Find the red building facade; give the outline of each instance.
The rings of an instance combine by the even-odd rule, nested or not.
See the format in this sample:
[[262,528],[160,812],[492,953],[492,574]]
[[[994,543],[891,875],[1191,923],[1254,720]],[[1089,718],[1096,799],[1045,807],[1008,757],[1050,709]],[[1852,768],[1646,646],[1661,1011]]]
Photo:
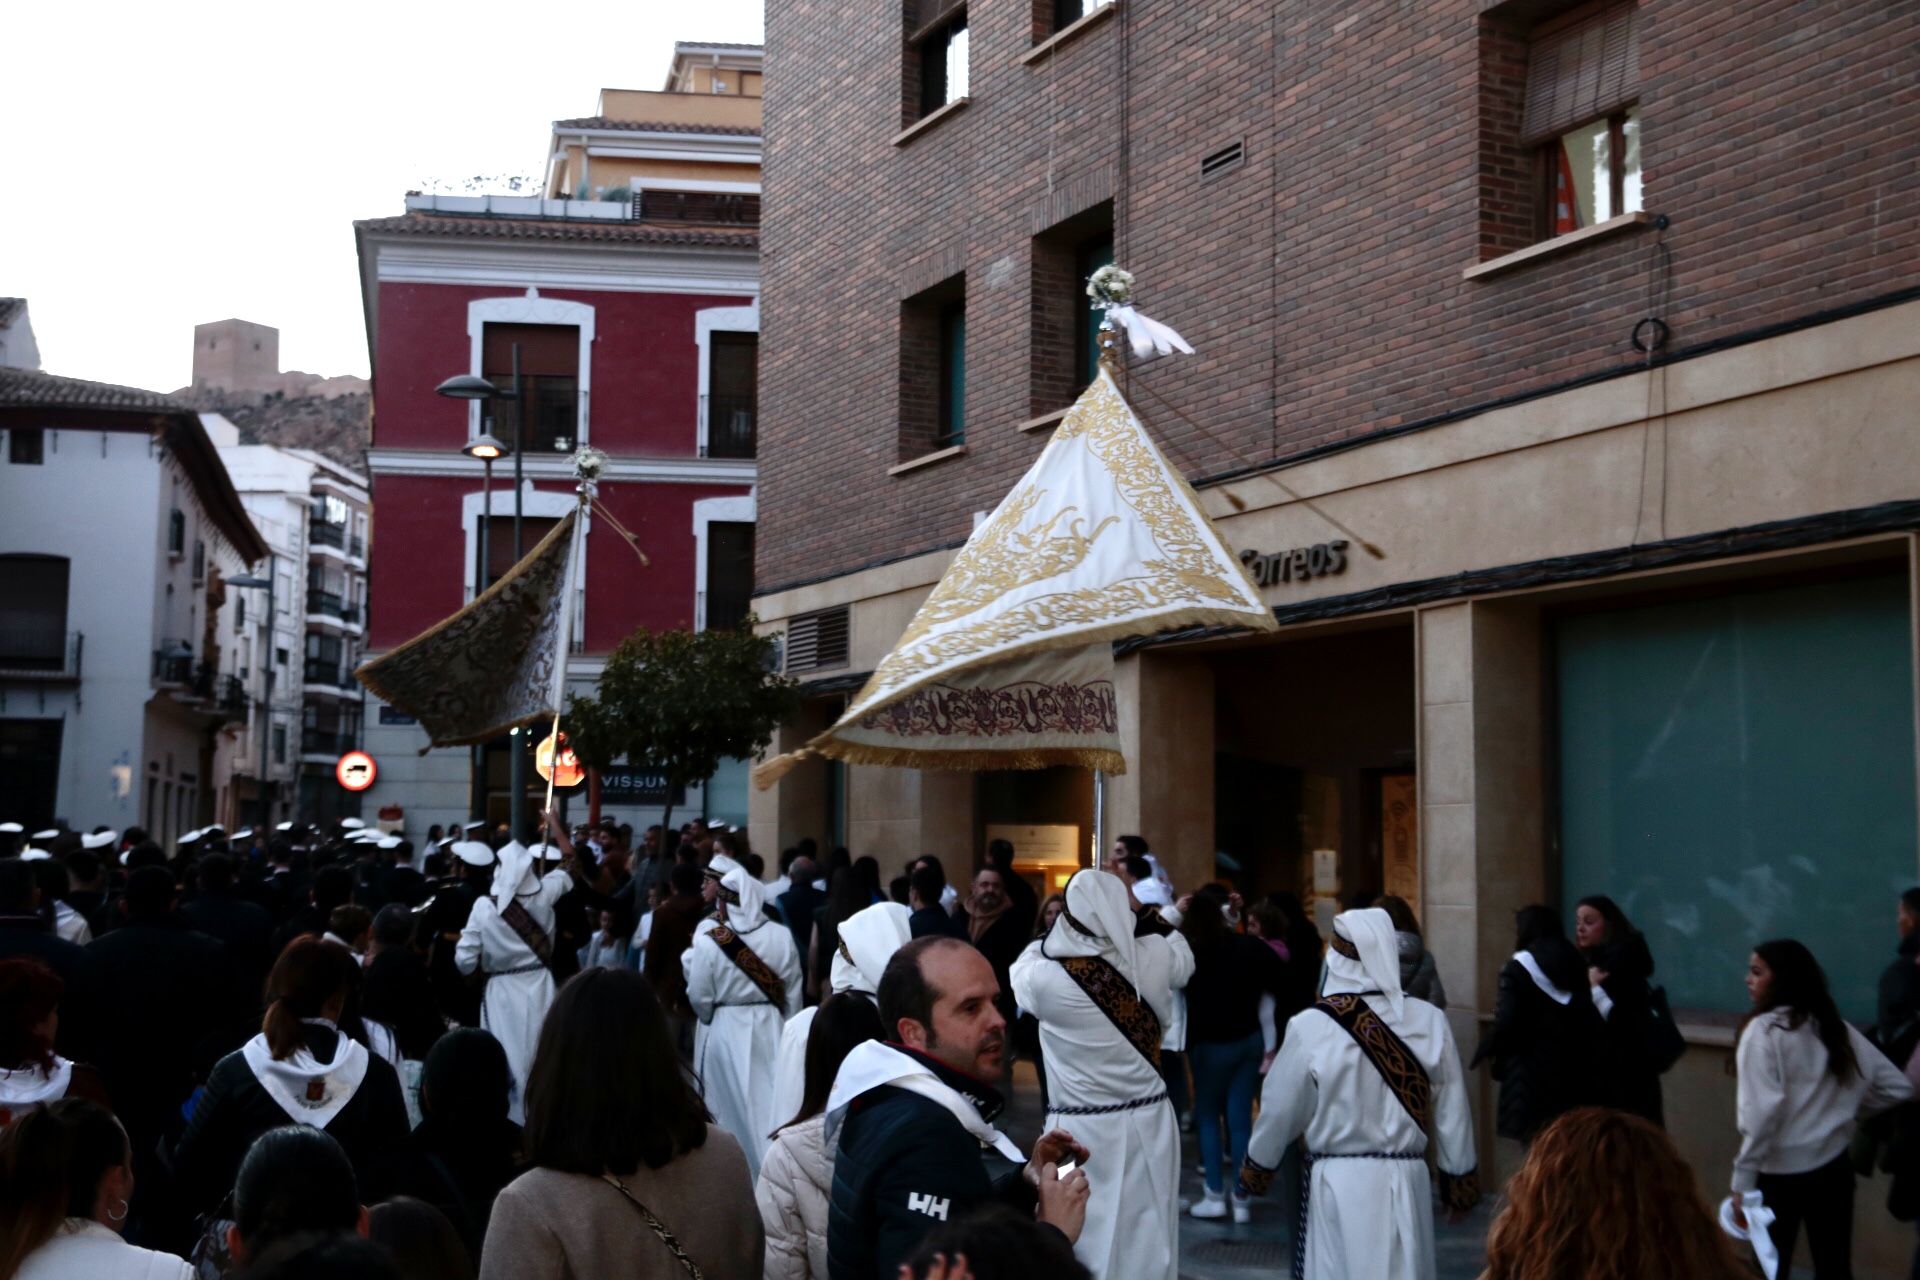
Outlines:
[[[735,622],[748,608],[754,516],[758,234],[753,226],[695,226],[637,221],[623,204],[530,199],[410,197],[407,214],[356,224],[374,380],[374,426],[369,468],[382,537],[370,567],[370,655],[390,650],[456,611],[514,562],[514,457],[496,459],[488,489],[485,464],[462,451],[483,431],[520,450],[522,547],[528,550],[574,503],[571,456],[588,444],[608,455],[599,499],[647,553],[645,566],[604,518],[591,521],[575,596],[575,643],[568,676],[574,692],[588,692],[609,651],[634,629],[698,628]],[[505,816],[508,763],[504,741],[477,755],[462,748],[421,752],[426,736],[402,715],[376,702],[368,709],[365,743],[381,766],[370,809],[401,812],[403,828],[417,840],[431,825]],[[510,387],[517,352],[522,394],[514,403],[459,401],[435,393],[446,377],[471,373]],[[743,787],[729,776],[675,805],[696,812],[745,808],[717,797]],[[638,803],[623,817],[645,819]]]

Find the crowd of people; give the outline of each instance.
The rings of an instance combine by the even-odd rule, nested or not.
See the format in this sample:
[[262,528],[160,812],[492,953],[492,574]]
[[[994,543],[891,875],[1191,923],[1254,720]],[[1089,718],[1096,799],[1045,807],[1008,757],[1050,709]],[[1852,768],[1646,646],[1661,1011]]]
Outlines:
[[[1181,1219],[1287,1218],[1299,1276],[1426,1280],[1434,1275],[1434,1215],[1464,1215],[1482,1199],[1466,1072],[1485,1062],[1499,1087],[1495,1130],[1526,1145],[1487,1238],[1488,1280],[1746,1275],[1745,1254],[1790,1258],[1804,1229],[1819,1280],[1849,1277],[1857,1159],[1894,1171],[1894,1212],[1920,1218],[1920,1125],[1910,1119],[1920,1026],[1920,888],[1901,899],[1899,943],[1869,1035],[1844,1022],[1813,954],[1789,939],[1754,947],[1734,1061],[1740,1143],[1719,1222],[1665,1132],[1661,1077],[1685,1050],[1644,938],[1612,899],[1583,898],[1570,937],[1552,908],[1522,909],[1488,1029],[1466,1065],[1444,1012],[1448,998],[1412,907],[1393,896],[1355,902],[1321,927],[1284,891],[1250,902],[1225,883],[1179,893],[1144,839],[1130,834],[1044,899],[999,840],[958,883],[930,856],[885,882],[877,861],[802,842],[769,869],[741,832],[700,821],[634,834],[612,822],[569,830],[551,813],[535,845],[481,825],[429,833],[425,848],[357,824],[188,834],[170,854],[139,832],[0,829],[0,1277],[714,1277],[718,1280],[984,1280],[1020,1276],[1177,1280]],[[1027,1145],[1000,1129],[1018,1056],[1033,1064],[1047,1118]],[[1181,1200],[1183,1130],[1192,1135],[1202,1193]]]

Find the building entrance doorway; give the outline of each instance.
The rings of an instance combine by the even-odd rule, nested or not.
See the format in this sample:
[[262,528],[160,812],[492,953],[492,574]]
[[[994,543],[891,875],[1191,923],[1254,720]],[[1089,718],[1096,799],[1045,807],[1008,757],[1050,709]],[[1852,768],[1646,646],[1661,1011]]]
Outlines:
[[1415,646],[1411,620],[1222,651],[1211,659],[1215,681],[1215,835],[1219,872],[1250,898],[1282,890],[1294,893],[1324,927],[1340,908],[1387,893],[1399,894],[1418,910],[1420,878],[1416,758]]

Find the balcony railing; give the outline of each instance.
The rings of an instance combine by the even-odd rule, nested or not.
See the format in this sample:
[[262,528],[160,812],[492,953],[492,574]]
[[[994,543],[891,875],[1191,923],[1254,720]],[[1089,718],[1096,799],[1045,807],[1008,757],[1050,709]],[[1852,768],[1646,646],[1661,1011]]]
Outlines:
[[343,606],[342,598],[338,594],[315,588],[309,588],[307,595],[307,612],[329,614],[338,617]]
[[194,677],[194,658],[190,652],[182,654],[167,652],[172,646],[167,646],[155,651],[153,657],[153,679],[158,683],[186,686],[192,684]]
[[714,394],[706,397],[703,407],[707,423],[706,456],[714,458],[750,459],[757,455],[757,398],[752,396]]
[[219,675],[209,672],[207,698],[219,711],[235,715],[245,715],[250,700],[244,685],[237,677],[230,675]]
[[356,747],[355,736],[350,730],[342,728],[306,728],[302,730],[301,749],[303,754],[339,755]]
[[0,628],[0,676],[8,679],[53,682],[79,680],[84,639],[81,633],[27,627],[23,628]]
[[345,526],[326,522],[321,520],[313,520],[310,525],[310,539],[313,544],[333,547],[339,549],[346,549],[348,534]]
[[364,539],[359,535],[352,535],[349,540],[349,554],[356,559],[364,557],[365,550]]
[[759,226],[761,219],[761,196],[749,193],[721,193],[666,191],[643,191],[634,198],[634,216],[643,221],[669,221],[715,225]]
[[338,687],[341,679],[341,664],[337,662],[327,662],[309,657],[306,661],[303,677],[305,685],[312,685]]

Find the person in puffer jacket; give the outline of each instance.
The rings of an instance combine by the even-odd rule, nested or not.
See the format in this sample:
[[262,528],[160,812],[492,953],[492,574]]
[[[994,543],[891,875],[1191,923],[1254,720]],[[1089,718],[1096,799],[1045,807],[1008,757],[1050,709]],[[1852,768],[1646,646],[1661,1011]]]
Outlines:
[[1432,955],[1426,950],[1418,922],[1409,905],[1398,896],[1386,895],[1375,904],[1388,912],[1396,930],[1403,994],[1424,1000],[1443,1011],[1447,1006],[1445,990]]
[[827,1276],[827,1222],[834,1153],[825,1146],[825,1106],[842,1061],[858,1043],[883,1038],[883,1029],[873,1000],[862,993],[848,992],[832,996],[820,1006],[807,1035],[804,1096],[799,1112],[774,1133],[754,1188],[766,1235],[764,1280],[824,1280]]

